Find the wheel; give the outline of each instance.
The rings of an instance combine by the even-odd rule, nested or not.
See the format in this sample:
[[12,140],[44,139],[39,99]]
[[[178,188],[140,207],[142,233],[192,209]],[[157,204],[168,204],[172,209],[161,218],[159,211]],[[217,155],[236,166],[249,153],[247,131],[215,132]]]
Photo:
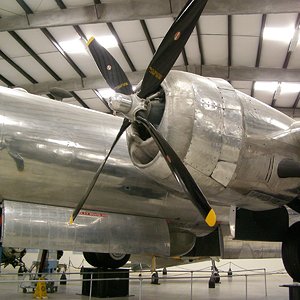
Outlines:
[[27,289],[25,288],[23,288],[23,293],[27,293]]
[[126,264],[130,257],[130,254],[109,253],[93,253],[83,252],[84,256],[88,263],[95,267],[104,268],[109,268],[114,269],[119,268]]
[[97,265],[97,258],[96,253],[90,252],[83,252],[83,255],[86,261],[91,265],[95,267],[99,267]]
[[151,277],[151,284],[158,284],[159,280],[158,272],[154,272]]
[[216,284],[215,280],[215,277],[212,275],[209,280],[209,288],[215,288],[215,282]]
[[215,279],[215,283],[220,283],[220,276],[218,272],[214,272],[214,274],[213,275]]
[[63,255],[63,251],[62,250],[58,250],[57,253],[57,260],[61,260],[60,259]]
[[298,223],[295,223],[289,228],[287,233],[282,243],[282,255],[283,263],[288,274],[292,277],[294,281],[300,282],[300,222],[296,222]]

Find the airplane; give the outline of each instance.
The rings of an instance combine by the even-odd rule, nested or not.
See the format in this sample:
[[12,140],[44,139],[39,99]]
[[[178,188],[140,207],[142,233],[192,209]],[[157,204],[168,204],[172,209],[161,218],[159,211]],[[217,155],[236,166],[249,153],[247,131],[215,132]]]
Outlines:
[[164,258],[177,257],[183,258],[223,256],[223,229],[226,225],[235,240],[282,242],[282,259],[288,273],[296,281],[300,281],[300,222],[289,225],[288,207],[300,214],[300,123],[257,100],[235,89],[225,80],[205,77],[171,69],[189,37],[208,0],[188,0],[161,43],[147,69],[142,81],[134,91],[124,72],[112,56],[93,37],[88,43],[88,47],[104,79],[117,93],[106,101],[114,114],[108,114],[77,107],[21,91],[0,87],[0,150],[0,193],[2,201],[2,243],[4,247],[12,247],[82,251],[87,261],[95,267],[117,268],[125,265],[132,253]]

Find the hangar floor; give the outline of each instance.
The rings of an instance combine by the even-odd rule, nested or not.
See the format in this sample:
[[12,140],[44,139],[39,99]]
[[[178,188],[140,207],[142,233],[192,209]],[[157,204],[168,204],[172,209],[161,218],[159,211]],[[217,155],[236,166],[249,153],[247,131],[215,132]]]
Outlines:
[[[267,296],[265,296],[264,279],[263,275],[248,277],[247,284],[247,298],[246,293],[245,277],[221,278],[221,284],[216,284],[215,288],[208,288],[208,279],[194,279],[192,288],[193,293],[191,298],[191,283],[189,279],[167,279],[161,278],[158,285],[151,284],[149,279],[142,283],[142,296],[140,299],[140,285],[138,281],[130,282],[129,297],[111,298],[110,299],[128,300],[143,299],[151,300],[162,299],[167,300],[182,299],[200,299],[198,300],[219,299],[226,300],[255,299],[260,300],[264,299],[281,300],[289,299],[288,294],[288,289],[279,286],[291,282],[290,278],[285,274],[278,274],[276,275],[267,275]],[[59,286],[57,293],[48,294],[48,299],[63,300],[68,299],[77,300],[86,300],[90,297],[81,295],[81,284],[77,282],[70,282],[65,286]],[[33,293],[24,294],[20,288],[14,283],[1,283],[0,292],[0,299],[3,300],[26,300],[32,299]],[[92,297],[91,299],[100,299]],[[171,273],[169,276],[175,275]]]
[[[168,273],[165,277],[159,272],[159,285],[151,284],[149,272],[142,273],[142,277],[138,276],[139,273],[131,273],[131,278],[128,297],[110,298],[108,299],[123,300],[136,300],[141,299],[152,300],[156,299],[173,300],[197,299],[206,300],[227,300],[253,299],[260,300],[264,299],[281,300],[288,300],[288,289],[280,286],[280,285],[293,283],[287,274],[282,272],[281,265],[277,266],[272,263],[273,268],[267,266],[259,259],[256,265],[250,264],[253,268],[266,268],[267,273],[266,278],[262,269],[255,271],[245,271],[251,269],[247,265],[240,263],[243,267],[238,271],[233,264],[233,277],[228,279],[227,275],[228,265],[221,266],[217,266],[221,272],[221,283],[215,285],[215,288],[208,288],[208,280],[210,264],[207,262],[204,268],[203,263],[184,266],[179,266],[168,269]],[[48,293],[48,299],[59,300],[86,300],[90,297],[81,295],[81,282],[71,280],[81,280],[79,275],[66,276],[71,279],[66,285],[58,285],[58,291],[55,293]],[[16,276],[1,276],[0,277],[0,300],[28,300],[33,298],[33,293],[28,293],[24,294],[17,283],[4,283],[4,280],[9,280],[16,279]],[[191,285],[191,271],[193,271],[193,280]],[[92,297],[91,299],[100,299]],[[202,271],[198,270],[205,270],[208,272]],[[142,285],[140,279],[142,279]]]

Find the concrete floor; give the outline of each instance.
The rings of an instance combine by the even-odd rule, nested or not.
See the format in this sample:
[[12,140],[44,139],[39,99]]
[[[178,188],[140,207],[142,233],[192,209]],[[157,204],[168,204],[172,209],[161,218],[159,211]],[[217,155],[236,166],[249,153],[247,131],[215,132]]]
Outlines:
[[[140,299],[140,283],[138,273],[132,273],[131,278],[129,291],[130,297],[114,298],[109,299],[130,300],[144,299],[151,300],[157,299],[172,300],[198,299],[205,300],[219,299],[226,300],[255,299],[259,300],[263,299],[282,300],[289,299],[288,294],[288,289],[279,285],[293,283],[287,274],[282,273],[281,265],[272,268],[267,269],[267,273],[273,273],[266,276],[267,288],[267,296],[265,296],[265,279],[263,270],[253,271],[246,271],[241,267],[237,268],[236,265],[231,265],[234,274],[233,278],[223,277],[227,275],[228,265],[218,266],[220,271],[224,271],[221,275],[221,283],[216,285],[213,289],[208,289],[208,278],[202,278],[209,275],[209,264],[204,265],[198,264],[169,268],[167,277],[160,275],[159,285],[154,285],[150,283],[150,274],[146,272],[142,274],[142,296]],[[0,300],[6,300],[33,299],[33,293],[24,294],[16,283],[5,283],[2,281],[10,279],[16,276],[1,276],[0,287]],[[66,286],[59,285],[57,293],[48,294],[48,299],[59,299],[63,300],[67,299],[78,300],[76,299],[88,300],[89,296],[81,296],[81,282],[69,281]],[[258,261],[257,265],[249,264],[254,267],[263,268],[263,261]],[[192,297],[191,296],[191,270],[193,270]],[[73,275],[70,279],[80,279],[79,276]],[[247,299],[246,296],[246,273],[247,275]],[[196,272],[196,270],[201,270],[201,272]],[[91,298],[95,300],[100,298]],[[260,275],[252,275],[258,273]]]

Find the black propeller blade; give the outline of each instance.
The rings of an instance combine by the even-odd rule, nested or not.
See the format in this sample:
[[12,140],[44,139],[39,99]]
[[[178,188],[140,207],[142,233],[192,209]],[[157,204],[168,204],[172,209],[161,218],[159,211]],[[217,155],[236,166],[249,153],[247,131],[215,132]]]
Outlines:
[[208,0],[189,0],[183,8],[164,38],[154,56],[147,69],[142,82],[141,89],[138,95],[141,98],[145,98],[158,90],[161,83],[165,78],[174,64],[179,55],[182,51],[196,24]]
[[[138,95],[141,98],[145,98],[155,92],[167,75],[183,48],[186,42],[190,36],[208,0],[189,0],[176,19],[155,54],[147,70],[141,85],[141,89]],[[159,132],[155,128],[145,117],[143,111],[138,111],[135,116],[134,122],[139,122],[147,129],[154,140],[169,166],[176,179],[190,196],[194,204],[200,212],[209,226],[214,226],[216,222],[216,215],[214,211],[208,203],[205,197],[180,159],[172,148]],[[129,95],[133,93],[131,85],[126,75],[119,65],[106,49],[97,43],[95,39],[91,38],[88,43],[89,50],[94,58],[99,69],[109,86],[119,93]],[[129,127],[130,123],[127,116],[124,121],[116,138],[109,152],[101,165],[98,169],[92,181],[85,194],[71,216],[70,223],[72,223],[82,207],[95,184],[110,154],[123,132]]]
[[169,144],[164,138],[148,120],[141,115],[143,114],[139,112],[136,119],[144,125],[147,129],[159,148],[169,167],[177,181],[181,184],[184,189],[190,196],[193,203],[198,209],[208,225],[210,226],[214,226],[216,222],[216,215],[213,209],[211,208],[202,192],[181,160],[176,153]]
[[[94,37],[91,37],[88,42],[87,45],[101,73],[109,86],[117,92],[124,94],[129,95],[133,93],[132,86],[129,81],[124,71],[117,62],[108,51],[97,42]],[[73,212],[68,223],[72,224],[86,201],[96,182],[104,167],[106,162],[119,139],[123,133],[129,126],[131,124],[129,120],[125,118],[116,138],[113,143],[110,150],[102,163],[99,167],[86,191],[82,198]]]
[[101,73],[108,84],[112,89],[119,93],[129,95],[133,93],[132,86],[129,81],[125,73],[118,63],[107,50],[96,41],[94,37],[91,37],[88,42],[87,45]]
[[116,144],[122,135],[123,133],[130,125],[131,124],[128,119],[125,118],[117,135],[110,149],[102,163],[97,170],[92,180],[85,193],[76,207],[73,212],[70,218],[69,223],[72,224],[80,211],[91,192],[98,178],[102,171],[105,164]]
[[[87,45],[101,73],[109,86],[117,92],[124,94],[129,95],[133,93],[132,86],[129,81],[124,71],[117,62],[108,51],[97,42],[93,36],[88,42]],[[113,143],[110,150],[102,163],[99,167],[86,191],[82,198],[73,212],[68,223],[72,224],[86,201],[96,182],[104,167],[106,162],[119,139],[123,133],[129,126],[131,124],[129,120],[125,118],[116,138]]]

